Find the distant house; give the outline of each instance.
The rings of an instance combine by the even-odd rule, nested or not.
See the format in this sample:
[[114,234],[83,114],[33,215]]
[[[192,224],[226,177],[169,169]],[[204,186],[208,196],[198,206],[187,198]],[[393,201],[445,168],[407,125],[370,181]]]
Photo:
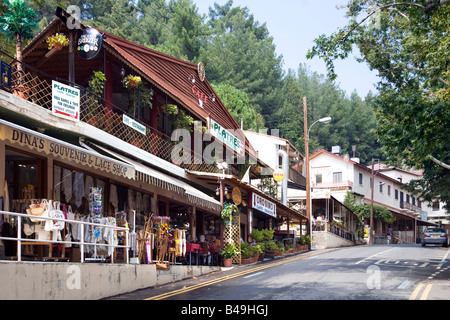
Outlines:
[[[392,224],[383,223],[380,221],[376,221],[374,226],[375,238],[381,241],[385,241],[390,234],[401,242],[414,243],[419,235],[418,226],[429,224],[421,219],[422,211],[421,204],[416,197],[405,189],[404,181],[388,175],[382,170],[375,169],[373,173],[374,179],[374,184],[373,201],[374,205],[384,206],[393,213],[395,219]],[[358,159],[345,157],[321,149],[312,155],[310,159],[312,186],[313,190],[320,189],[325,189],[330,190],[332,196],[343,203],[347,191],[356,196],[357,204],[371,204],[372,168],[359,163]]]

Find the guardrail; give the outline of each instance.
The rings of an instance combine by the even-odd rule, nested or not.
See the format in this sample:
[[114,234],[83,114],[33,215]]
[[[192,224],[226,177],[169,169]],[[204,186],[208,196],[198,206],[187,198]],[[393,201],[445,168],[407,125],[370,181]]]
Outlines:
[[[81,241],[49,240],[45,240],[22,238],[22,221],[30,217],[30,215],[26,214],[0,211],[0,215],[8,215],[17,217],[17,237],[4,237],[0,236],[0,240],[7,241],[17,241],[17,262],[22,262],[22,243],[45,243],[50,245],[57,244],[66,244],[79,245],[81,254],[81,263],[83,263],[87,260],[99,260],[97,259],[85,258],[84,250],[85,246],[95,246],[112,247],[116,249],[124,248],[124,263],[129,264],[129,252],[130,246],[126,245],[117,245],[105,243],[93,243],[84,241],[85,235],[84,228],[81,228]],[[125,239],[129,238],[129,228],[111,226],[102,224],[73,220],[42,217],[37,217],[43,220],[62,221],[66,223],[72,223],[85,225],[89,225],[95,227],[107,228],[116,231],[121,231],[125,232]],[[111,255],[111,263],[114,263],[114,255]],[[125,242],[129,244],[129,241]]]

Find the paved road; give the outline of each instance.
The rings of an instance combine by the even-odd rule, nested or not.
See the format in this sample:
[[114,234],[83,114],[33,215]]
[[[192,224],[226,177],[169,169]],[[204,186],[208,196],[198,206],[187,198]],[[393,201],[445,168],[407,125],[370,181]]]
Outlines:
[[438,247],[429,247],[423,248],[419,245],[375,245],[312,252],[257,265],[235,268],[231,271],[221,272],[160,287],[141,290],[136,292],[111,298],[119,300],[141,300],[145,299],[156,300],[222,301],[278,300],[450,300],[450,250]]

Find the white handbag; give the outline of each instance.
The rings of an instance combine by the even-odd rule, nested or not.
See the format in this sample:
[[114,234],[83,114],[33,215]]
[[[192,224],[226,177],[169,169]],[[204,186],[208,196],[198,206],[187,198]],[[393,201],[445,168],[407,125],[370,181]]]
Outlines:
[[[59,201],[55,201],[53,204],[52,216],[51,217],[53,218],[66,220],[63,212],[60,208],[60,203]],[[63,230],[65,226],[65,222],[63,221],[59,221],[53,220],[52,229],[52,230],[57,231]]]

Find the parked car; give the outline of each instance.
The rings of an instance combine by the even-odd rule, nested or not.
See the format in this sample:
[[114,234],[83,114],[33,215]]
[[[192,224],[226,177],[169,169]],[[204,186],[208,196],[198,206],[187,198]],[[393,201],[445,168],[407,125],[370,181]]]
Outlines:
[[424,247],[428,244],[436,244],[441,245],[445,247],[448,247],[448,236],[445,230],[446,229],[433,227],[434,228],[427,228],[423,234],[422,242],[422,246]]

